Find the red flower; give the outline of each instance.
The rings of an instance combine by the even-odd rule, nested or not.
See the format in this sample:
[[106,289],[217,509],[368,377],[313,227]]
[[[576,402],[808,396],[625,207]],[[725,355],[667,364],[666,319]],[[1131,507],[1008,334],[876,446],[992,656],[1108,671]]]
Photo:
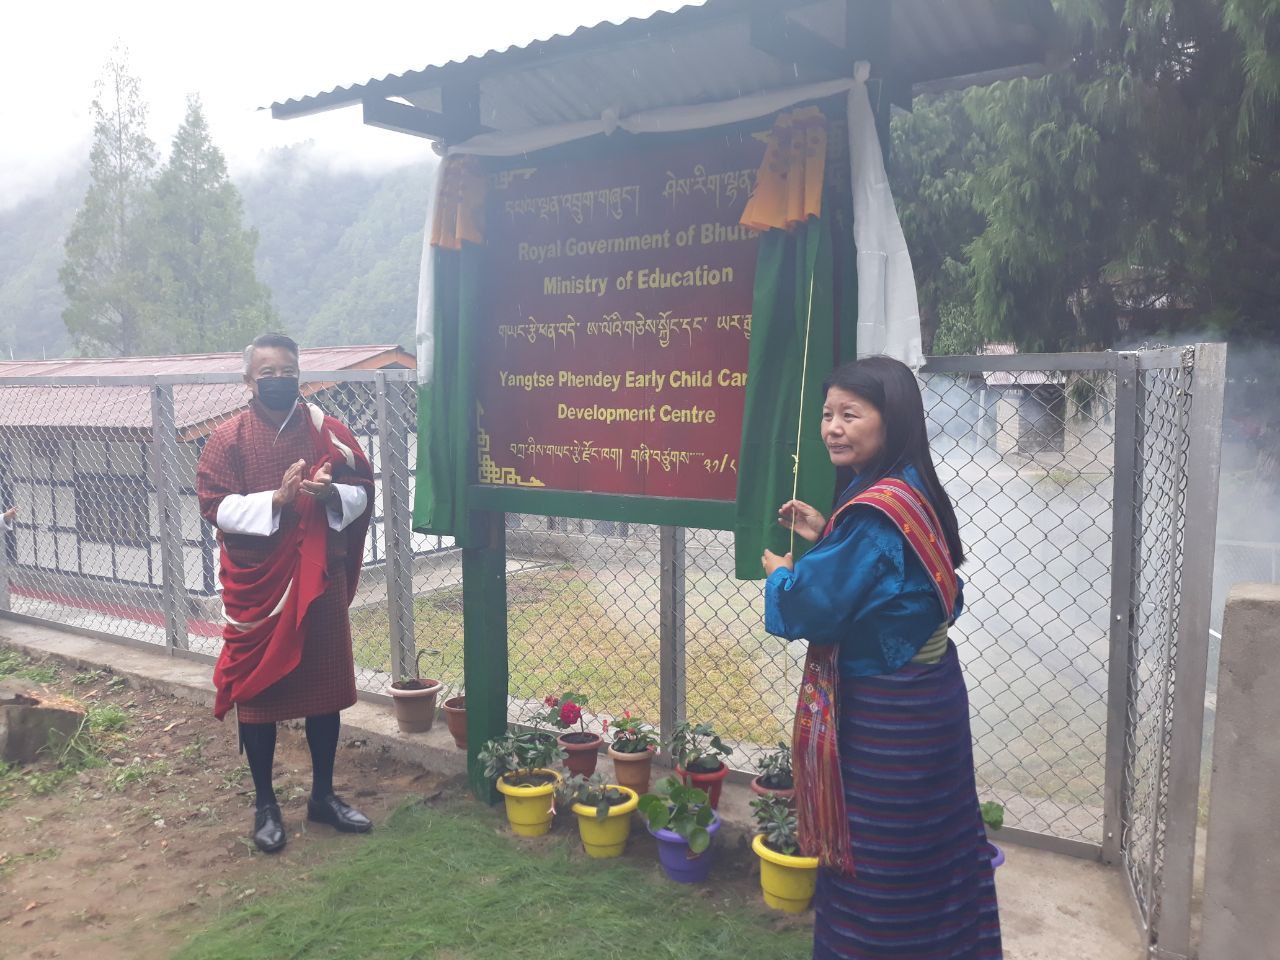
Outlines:
[[568,725],[576,723],[581,719],[582,711],[578,705],[571,701],[567,701],[561,706],[559,715],[561,723]]
[[559,705],[559,699],[552,695],[547,695],[544,699],[544,704],[549,707],[554,707]]
[[631,717],[631,713],[629,709],[624,709],[624,718],[629,720]]
[[609,724],[608,720],[604,719],[602,722],[602,732],[607,732]]

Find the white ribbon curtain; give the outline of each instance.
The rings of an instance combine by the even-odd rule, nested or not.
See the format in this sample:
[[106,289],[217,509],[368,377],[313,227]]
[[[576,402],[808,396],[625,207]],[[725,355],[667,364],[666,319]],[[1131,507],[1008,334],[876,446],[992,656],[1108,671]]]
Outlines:
[[[648,110],[620,118],[612,109],[597,119],[511,132],[481,134],[449,148],[447,153],[495,157],[518,156],[620,129],[635,134],[669,133],[709,128],[767,116],[794,105],[847,92],[848,127],[859,294],[857,335],[859,356],[889,354],[917,370],[923,362],[917,297],[911,262],[886,175],[867,87],[868,64],[858,63],[853,78],[752,95],[721,102]],[[419,383],[429,383],[432,357],[433,249],[430,243],[436,198],[432,197],[428,206],[421,264],[417,317],[417,358]]]

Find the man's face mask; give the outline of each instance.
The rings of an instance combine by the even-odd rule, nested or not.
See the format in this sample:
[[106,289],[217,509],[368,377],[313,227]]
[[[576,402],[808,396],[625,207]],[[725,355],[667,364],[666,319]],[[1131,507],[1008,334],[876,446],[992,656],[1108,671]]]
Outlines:
[[299,398],[299,377],[263,377],[256,380],[258,398],[267,408],[278,411],[285,411],[291,409],[297,402]]

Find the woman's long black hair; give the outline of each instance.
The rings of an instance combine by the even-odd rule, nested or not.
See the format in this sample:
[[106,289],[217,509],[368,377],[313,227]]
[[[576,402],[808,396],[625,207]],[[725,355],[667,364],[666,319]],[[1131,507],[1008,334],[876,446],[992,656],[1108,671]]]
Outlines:
[[831,373],[823,385],[823,398],[833,386],[872,403],[881,415],[885,431],[885,443],[878,457],[857,474],[857,482],[852,487],[853,473],[847,469],[839,469],[837,480],[837,507],[880,480],[909,464],[915,467],[923,482],[925,490],[942,526],[952,560],[958,568],[964,561],[965,556],[952,503],[938,478],[931,455],[921,394],[914,375],[908,366],[888,356],[873,356],[844,364]]

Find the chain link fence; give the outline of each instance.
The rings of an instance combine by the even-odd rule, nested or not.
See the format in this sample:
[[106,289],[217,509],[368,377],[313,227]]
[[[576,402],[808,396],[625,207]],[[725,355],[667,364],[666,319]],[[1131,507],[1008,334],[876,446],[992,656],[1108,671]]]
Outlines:
[[[1184,562],[1195,351],[934,358],[921,377],[938,474],[954,500],[970,559],[964,568],[966,611],[951,631],[969,680],[979,793],[1006,805],[1007,821],[1024,839],[1124,862],[1142,918],[1152,924],[1159,914],[1169,814],[1179,630],[1188,570]],[[0,584],[12,612],[106,635],[213,656],[220,646],[216,540],[195,503],[195,466],[207,436],[244,407],[245,390],[234,376],[0,381],[0,497],[18,508]],[[596,727],[627,710],[668,731],[679,721],[710,722],[735,749],[732,766],[751,771],[763,751],[787,739],[805,647],[764,633],[762,584],[734,579],[731,533],[515,514],[507,516],[509,716],[518,723],[541,709],[543,697],[571,690],[587,696]],[[462,562],[451,541],[412,533],[410,500],[416,468],[416,387],[409,370],[308,374],[303,386],[312,401],[353,428],[377,472],[373,520],[351,623],[360,688],[375,695],[415,669],[463,690]]]

